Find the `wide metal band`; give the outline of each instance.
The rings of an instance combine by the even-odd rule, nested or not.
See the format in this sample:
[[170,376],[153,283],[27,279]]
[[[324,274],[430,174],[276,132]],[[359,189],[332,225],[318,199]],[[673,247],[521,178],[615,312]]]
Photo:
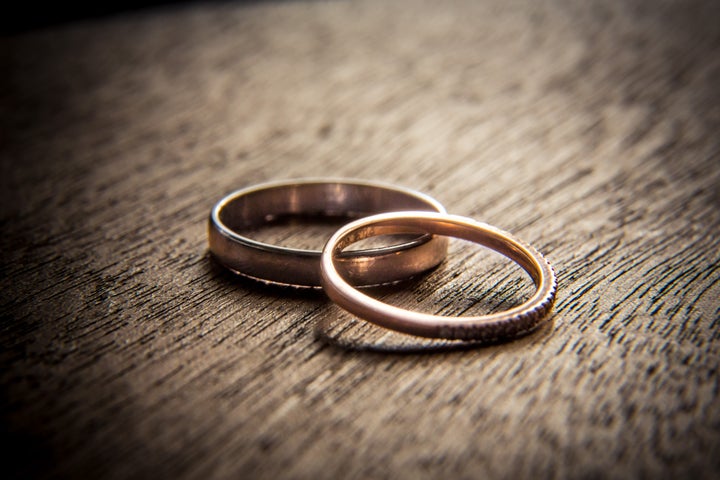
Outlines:
[[[320,261],[321,251],[283,247],[257,241],[240,234],[242,230],[267,224],[272,219],[287,215],[301,215],[355,218],[388,211],[413,210],[445,212],[444,207],[431,197],[412,190],[376,182],[329,179],[306,179],[263,184],[237,191],[220,200],[210,212],[208,235],[210,251],[218,261],[234,272],[263,281],[295,286],[320,287]],[[364,286],[396,282],[433,268],[443,261],[447,252],[447,239],[422,233],[403,243],[391,246],[346,252],[337,259],[338,267],[353,285]]]
[[[425,212],[397,212],[376,215],[358,220],[341,228],[330,238],[323,251],[321,262],[322,284],[329,297],[340,306],[353,314],[386,328],[424,337],[489,341],[516,336],[532,331],[540,325],[551,309],[555,299],[556,281],[552,268],[538,251],[509,234],[489,225],[460,216]],[[383,303],[353,288],[337,269],[338,256],[346,246],[365,238],[392,233],[413,233],[424,232],[468,240],[489,247],[516,262],[531,276],[536,286],[535,294],[524,303],[507,311],[480,316],[456,317],[445,317],[406,310]]]

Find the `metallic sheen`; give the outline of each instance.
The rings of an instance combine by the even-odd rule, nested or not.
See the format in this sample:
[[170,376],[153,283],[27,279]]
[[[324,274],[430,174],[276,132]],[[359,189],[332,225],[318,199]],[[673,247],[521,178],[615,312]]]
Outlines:
[[[382,183],[339,179],[305,179],[264,184],[237,191],[220,200],[211,211],[208,232],[209,249],[215,258],[233,272],[266,282],[303,287],[320,287],[320,251],[282,247],[257,241],[242,235],[240,231],[247,228],[261,226],[278,217],[286,215],[301,215],[355,218],[388,211],[414,210],[446,212],[442,205],[430,197],[415,191]],[[433,268],[443,261],[447,253],[447,239],[420,233],[415,238],[396,245],[346,252],[337,259],[338,267],[353,285],[364,286],[396,282]]]
[[[536,329],[551,310],[555,298],[556,281],[553,269],[538,251],[507,233],[489,225],[460,216],[426,212],[396,212],[371,216],[353,222],[339,229],[328,241],[323,251],[321,261],[322,284],[328,296],[337,304],[353,314],[386,328],[423,337],[489,341],[518,336]],[[345,247],[357,241],[377,235],[422,232],[465,239],[485,246],[506,256],[520,265],[532,278],[536,287],[534,295],[524,303],[507,311],[479,316],[455,317],[445,317],[406,310],[383,303],[353,288],[336,268],[338,256]]]

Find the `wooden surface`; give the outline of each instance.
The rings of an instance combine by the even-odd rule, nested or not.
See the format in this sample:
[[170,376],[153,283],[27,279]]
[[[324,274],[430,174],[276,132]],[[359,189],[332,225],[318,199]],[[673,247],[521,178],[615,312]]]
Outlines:
[[[171,6],[33,31],[0,39],[1,238],[2,388],[3,465],[11,477],[134,478],[716,478],[720,469],[720,401],[718,395],[720,292],[720,6],[714,1],[487,1],[421,2],[401,1],[231,3]],[[515,342],[466,348],[390,334],[344,314],[318,293],[271,288],[235,278],[208,259],[205,220],[214,201],[234,189],[268,180],[326,175],[385,180],[432,194],[454,213],[468,215],[513,232],[545,253],[559,274],[558,300],[550,325]],[[494,311],[517,303],[532,290],[516,266],[475,246],[453,241],[450,259],[430,276],[397,289],[372,292],[397,305],[448,314]],[[323,238],[298,231],[288,241],[321,244]],[[263,232],[278,241],[289,232]]]

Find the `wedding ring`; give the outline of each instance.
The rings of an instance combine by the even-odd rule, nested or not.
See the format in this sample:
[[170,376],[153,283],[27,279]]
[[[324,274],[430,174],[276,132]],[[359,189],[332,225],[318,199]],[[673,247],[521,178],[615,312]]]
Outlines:
[[[396,212],[376,215],[357,220],[339,229],[326,244],[321,257],[322,284],[328,296],[341,307],[355,315],[386,328],[423,337],[489,341],[521,335],[536,329],[552,308],[556,290],[556,279],[552,268],[538,251],[507,233],[489,225],[460,216],[426,212]],[[537,291],[526,301],[518,306],[505,311],[481,316],[445,317],[406,310],[386,304],[367,295],[352,287],[337,269],[337,261],[343,249],[354,242],[373,236],[392,233],[415,233],[420,232],[456,237],[478,243],[502,254],[519,264],[531,276]]]
[[[262,226],[286,215],[355,218],[388,211],[413,210],[445,212],[444,207],[431,197],[412,190],[381,183],[350,180],[306,179],[263,184],[237,191],[220,200],[211,211],[208,232],[210,253],[222,264],[233,272],[267,282],[295,286],[320,287],[320,251],[285,247],[261,242],[244,236],[240,232],[249,228]],[[394,245],[345,252],[336,259],[337,267],[353,285],[361,286],[385,284],[400,281],[435,267],[444,260],[447,252],[447,239],[420,232],[417,236]]]

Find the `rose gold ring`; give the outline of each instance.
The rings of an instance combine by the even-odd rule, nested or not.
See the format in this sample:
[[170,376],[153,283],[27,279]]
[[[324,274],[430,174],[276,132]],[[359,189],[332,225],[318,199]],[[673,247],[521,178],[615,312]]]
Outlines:
[[[489,341],[522,335],[536,329],[551,310],[555,298],[556,281],[553,269],[538,251],[507,233],[489,225],[460,216],[427,212],[397,212],[376,215],[357,220],[339,229],[326,244],[321,257],[322,284],[329,298],[352,314],[386,328],[423,337]],[[406,310],[383,303],[353,288],[339,272],[336,267],[338,256],[344,248],[357,241],[377,235],[420,232],[460,238],[478,243],[502,254],[519,264],[531,276],[537,291],[524,303],[506,311],[479,316],[455,317],[445,317]]]
[[[427,195],[408,189],[382,183],[339,179],[303,179],[262,184],[237,191],[220,200],[211,211],[208,230],[209,250],[218,261],[233,272],[269,283],[306,287],[320,287],[320,250],[297,249],[260,242],[241,234],[245,229],[262,226],[285,216],[324,217],[353,219],[381,212],[408,210],[446,211],[442,205]],[[337,259],[338,267],[354,285],[377,285],[399,281],[433,268],[443,261],[447,252],[447,239],[421,232],[409,239],[404,239],[393,245],[345,252]]]

